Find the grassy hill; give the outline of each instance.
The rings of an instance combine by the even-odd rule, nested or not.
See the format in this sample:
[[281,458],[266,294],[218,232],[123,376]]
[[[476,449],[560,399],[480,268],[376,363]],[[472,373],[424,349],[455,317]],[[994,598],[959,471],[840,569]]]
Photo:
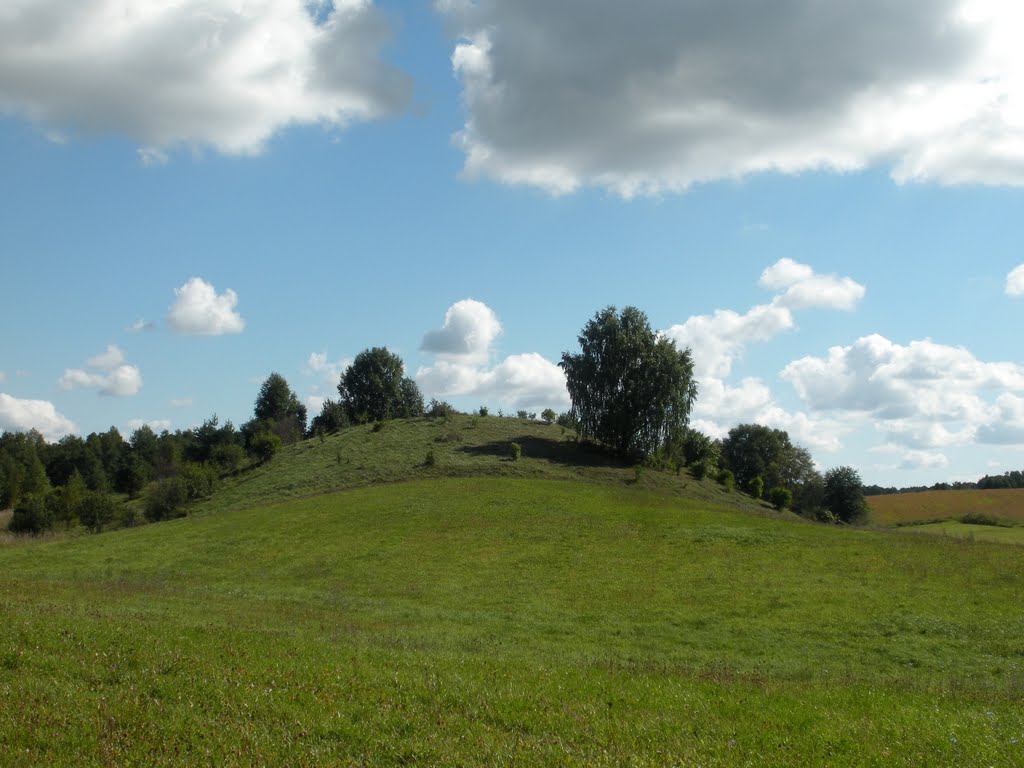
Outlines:
[[[769,505],[738,493],[730,493],[711,480],[697,481],[688,474],[642,470],[638,481],[635,468],[575,441],[573,432],[553,424],[509,418],[457,415],[442,419],[424,418],[386,422],[378,432],[372,424],[350,428],[320,440],[315,438],[286,448],[270,464],[242,471],[226,481],[213,497],[197,507],[197,513],[246,508],[265,502],[307,497],[351,488],[428,478],[485,476],[569,480],[612,485],[634,484],[683,497],[726,504],[751,511],[769,511]],[[508,458],[512,442],[520,444],[523,456],[516,462]],[[429,467],[425,457],[432,452],[434,463]]]
[[933,491],[884,495],[869,497],[870,519],[874,524],[895,527],[912,526],[915,533],[927,533],[1020,545],[1024,545],[1024,489],[997,489],[983,490],[971,489],[967,490]]
[[[810,525],[751,506],[729,506],[738,496],[681,476],[649,472],[641,477],[594,456],[585,464],[572,463],[558,427],[465,420],[442,425],[419,422],[356,430],[294,447],[266,467],[237,477],[199,513],[181,520],[104,534],[0,548],[0,759],[3,765],[927,765],[1018,765],[1024,762],[1024,560],[1015,546]],[[518,463],[502,460],[511,435],[538,440]],[[414,460],[431,446],[438,452],[432,469]],[[461,442],[443,430],[465,430]]]

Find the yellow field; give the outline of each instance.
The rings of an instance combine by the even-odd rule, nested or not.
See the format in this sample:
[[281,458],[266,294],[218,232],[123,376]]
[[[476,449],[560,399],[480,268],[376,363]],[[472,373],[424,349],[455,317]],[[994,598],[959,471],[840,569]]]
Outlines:
[[997,490],[968,490],[932,491],[867,497],[870,510],[870,522],[881,525],[899,525],[917,521],[953,519],[969,513],[979,513],[1000,519],[1024,523],[1024,489],[1001,489]]

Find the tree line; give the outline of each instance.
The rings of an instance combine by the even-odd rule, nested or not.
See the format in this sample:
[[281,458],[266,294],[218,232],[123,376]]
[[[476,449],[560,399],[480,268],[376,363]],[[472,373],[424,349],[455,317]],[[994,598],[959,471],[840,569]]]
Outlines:
[[[401,357],[380,346],[361,351],[340,377],[337,400],[325,400],[319,413],[309,420],[306,408],[281,374],[270,373],[257,394],[251,419],[237,428],[231,421],[220,422],[215,413],[195,429],[155,432],[148,426],[139,427],[126,440],[116,428],[82,438],[73,434],[48,444],[38,432],[0,434],[0,509],[13,508],[9,529],[30,534],[80,524],[92,531],[137,523],[137,507],[149,522],[182,516],[190,503],[210,495],[219,479],[271,460],[282,446],[359,424],[425,416],[446,416],[456,412],[449,403],[433,400],[427,405],[415,381],[405,375]],[[729,490],[734,488],[815,520],[854,523],[866,515],[862,482],[854,469],[842,466],[819,473],[808,450],[792,442],[785,431],[756,424],[738,424],[720,441],[689,427],[689,416],[699,392],[691,353],[653,331],[645,314],[632,306],[619,311],[610,306],[596,313],[579,334],[580,352],[564,352],[560,365],[565,373],[572,408],[560,415],[547,408],[541,418],[576,430],[578,438],[631,461],[658,469],[687,470],[699,479],[712,477]],[[141,505],[124,505],[123,500],[141,499]],[[536,418],[536,414],[518,411],[519,418]]]

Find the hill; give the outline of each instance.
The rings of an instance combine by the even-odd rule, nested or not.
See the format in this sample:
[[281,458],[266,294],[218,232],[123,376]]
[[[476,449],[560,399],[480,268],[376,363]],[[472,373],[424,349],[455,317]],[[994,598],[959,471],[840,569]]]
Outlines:
[[[269,502],[306,497],[353,488],[427,478],[482,476],[572,480],[615,485],[633,484],[686,498],[729,505],[748,511],[771,511],[770,505],[740,493],[728,492],[712,480],[697,480],[684,471],[679,474],[643,469],[638,479],[635,467],[575,440],[573,431],[534,420],[457,414],[446,418],[418,418],[384,422],[380,429],[370,424],[345,429],[322,439],[313,438],[285,448],[272,462],[241,471],[226,480],[213,497],[196,507],[199,513],[245,508]],[[521,445],[522,455],[516,462],[509,459],[511,443]],[[433,455],[433,464],[427,462],[428,453]]]
[[[595,455],[590,464],[573,464],[557,426],[488,423],[435,425],[419,421],[355,430],[290,448],[266,467],[239,475],[193,517],[118,532],[0,547],[0,763],[12,765],[670,765],[1016,765],[1024,754],[1024,620],[1018,606],[1024,578],[1020,549],[958,540],[806,524],[762,509],[729,507],[738,496],[675,474],[647,472],[640,477]],[[539,441],[517,462],[503,460],[509,434]],[[416,460],[429,447],[439,448],[433,468]],[[478,433],[452,439],[447,427]],[[313,496],[312,491],[347,485],[347,489]],[[274,504],[264,494],[294,497]]]

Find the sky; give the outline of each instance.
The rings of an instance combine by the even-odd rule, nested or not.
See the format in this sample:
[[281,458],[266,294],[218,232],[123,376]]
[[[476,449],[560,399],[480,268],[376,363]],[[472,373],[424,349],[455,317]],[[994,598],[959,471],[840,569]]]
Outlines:
[[314,416],[358,351],[380,345],[398,353],[424,393],[467,409],[562,411],[570,406],[558,362],[596,311],[610,305],[643,309],[656,330],[692,351],[700,391],[690,422],[715,437],[749,421],[780,428],[811,451],[820,469],[850,464],[868,484],[907,486],[976,478],[1024,466],[1024,92],[1024,55],[1015,37],[1024,19],[1019,3],[993,0],[834,1],[480,0],[304,2],[300,0],[12,0],[0,12],[0,430],[38,429],[48,440],[116,428],[190,429],[213,415],[242,424],[269,372],[282,373]]

